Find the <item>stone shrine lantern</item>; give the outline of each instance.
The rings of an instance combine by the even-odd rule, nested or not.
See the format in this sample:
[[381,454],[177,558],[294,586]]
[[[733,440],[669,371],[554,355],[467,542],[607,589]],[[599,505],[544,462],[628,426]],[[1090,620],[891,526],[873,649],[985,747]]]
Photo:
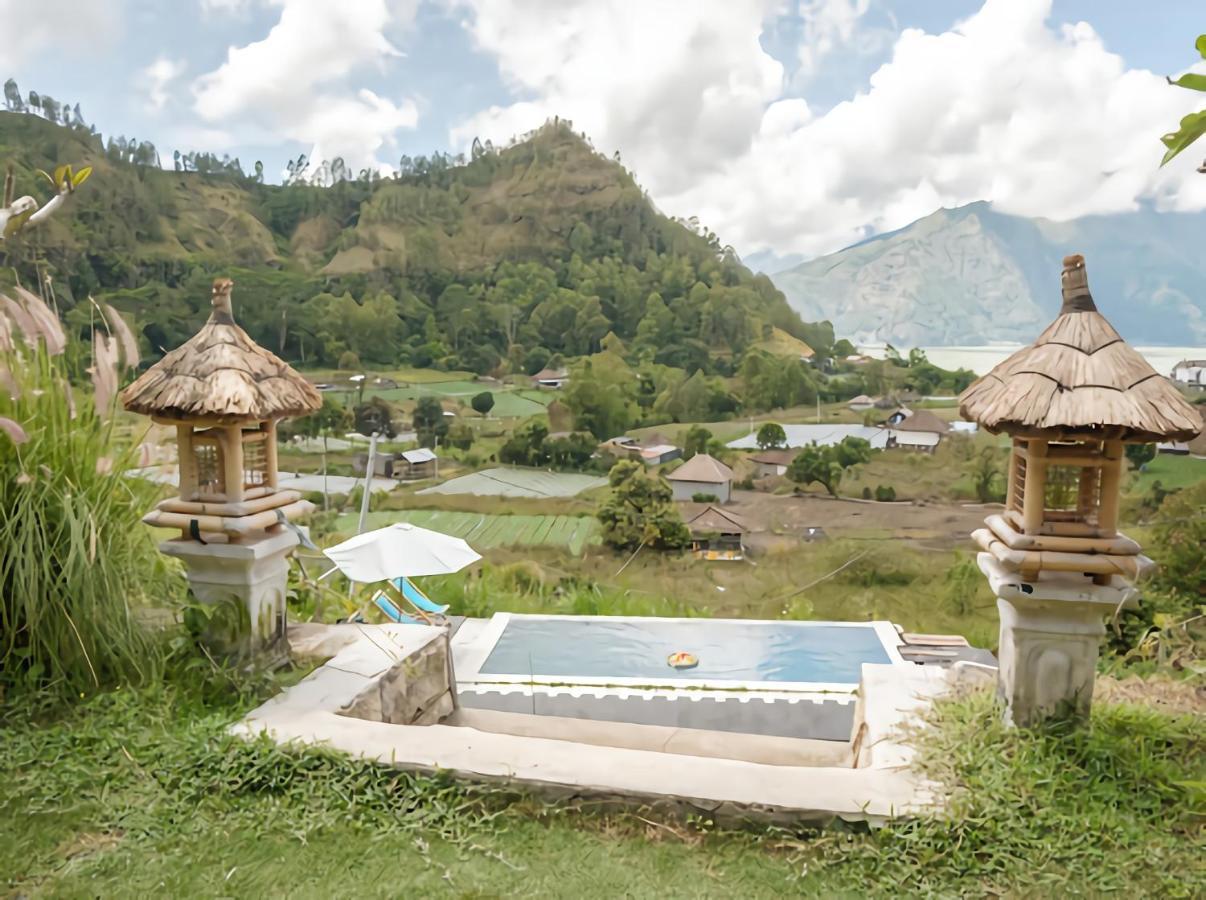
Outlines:
[[1126,465],[1124,444],[1191,439],[1201,428],[1201,419],[1177,390],[1120,337],[1097,309],[1089,292],[1083,256],[1064,258],[1061,313],[1031,346],[1021,349],[968,387],[959,398],[961,415],[994,434],[1004,433],[1013,437],[1004,513],[989,516],[972,536],[981,549],[977,562],[996,595],[1000,617],[999,684],[1007,721],[1024,727],[1058,715],[1086,716],[1089,710],[1104,618],[1138,601],[1135,584],[1155,568],[1136,542],[1117,532],[1121,479]]
[[176,428],[179,465],[179,495],[162,501],[142,520],[150,525],[180,529],[181,537],[161,543],[161,551],[184,560],[193,594],[204,604],[228,603],[239,616],[234,623],[221,623],[222,634],[210,629],[209,638],[233,655],[270,648],[284,637],[287,557],[300,538],[284,524],[314,509],[297,491],[278,488],[276,429],[279,419],[310,414],[321,407],[321,396],[309,382],[276,356],[257,345],[234,321],[231,304],[232,281],[220,278],[213,283],[212,314],[198,333],[145,372],[120,395],[125,409],[150,416],[154,422]]

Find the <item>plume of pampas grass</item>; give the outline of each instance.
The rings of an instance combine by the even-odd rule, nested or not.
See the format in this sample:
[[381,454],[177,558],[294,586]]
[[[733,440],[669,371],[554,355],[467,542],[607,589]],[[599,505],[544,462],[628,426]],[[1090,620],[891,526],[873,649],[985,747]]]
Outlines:
[[48,351],[53,355],[60,355],[66,348],[66,336],[57,315],[36,295],[18,286],[14,289],[19,299],[23,302],[26,311],[35,323],[37,332],[45,341]]
[[6,391],[10,399],[14,401],[20,399],[21,393],[20,388],[13,376],[11,372],[6,366],[0,365],[0,388]]
[[8,352],[14,349],[12,334],[12,324],[1,308],[0,311],[0,352]]
[[118,357],[116,342],[113,338],[97,332],[93,334],[93,364],[88,370],[91,375],[95,391],[94,397],[97,409],[102,415],[108,412],[118,387],[117,363]]
[[0,305],[16,328],[23,336],[27,344],[32,346],[36,343],[40,332],[34,320],[21,304],[4,294],[0,294]]
[[124,365],[131,368],[136,367],[140,359],[137,339],[128,325],[121,316],[112,306],[105,304],[103,308],[104,315],[112,331],[118,340]]
[[28,435],[20,424],[10,418],[0,417],[0,431],[4,432],[14,444],[26,443],[29,439]]

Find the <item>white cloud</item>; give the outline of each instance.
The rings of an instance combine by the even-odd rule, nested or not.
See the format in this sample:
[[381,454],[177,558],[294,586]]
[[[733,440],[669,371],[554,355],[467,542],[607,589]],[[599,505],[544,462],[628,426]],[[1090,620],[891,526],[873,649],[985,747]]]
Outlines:
[[0,42],[0,70],[7,76],[16,72],[21,65],[41,55],[52,54],[61,59],[65,50],[86,50],[104,46],[118,34],[124,7],[122,0],[90,0],[84,4],[76,0],[0,0],[0,23],[4,27]]
[[206,123],[226,128],[238,121],[248,130],[262,132],[270,141],[293,140],[316,146],[312,158],[341,156],[353,168],[376,164],[376,151],[391,141],[396,130],[414,127],[419,114],[412,100],[391,101],[366,90],[353,91],[344,86],[352,72],[364,66],[382,67],[391,58],[401,54],[386,37],[386,29],[403,27],[414,18],[415,4],[373,0],[333,3],[322,0],[272,0],[281,10],[280,19],[263,40],[230,49],[222,66],[194,81],[194,109]]
[[186,66],[183,60],[173,60],[161,56],[140,72],[140,80],[145,86],[147,92],[149,108],[153,111],[158,112],[166,106],[169,98],[168,88],[184,71]]
[[[1140,200],[1178,209],[1206,209],[1206,179],[1196,173],[1189,153],[1160,171],[1160,136],[1196,106],[1198,95],[1170,87],[1155,73],[1128,69],[1087,24],[1048,24],[1052,0],[988,0],[972,17],[939,35],[908,29],[896,38],[890,59],[870,78],[870,88],[818,115],[801,99],[784,96],[781,65],[766,54],[758,39],[768,7],[753,4],[561,3],[545,6],[510,0],[475,0],[466,25],[481,48],[494,55],[518,102],[481,111],[453,131],[453,140],[462,144],[475,135],[500,140],[535,126],[554,113],[570,118],[605,151],[618,148],[663,210],[699,218],[742,252],[823,253],[946,207],[987,199],[1004,211],[1061,219],[1134,208]],[[861,3],[827,3],[831,18],[816,21],[812,51],[846,40]]]
[[803,40],[798,50],[798,54],[802,75],[807,76],[814,74],[822,59],[840,45],[848,44],[854,35],[856,24],[867,12],[870,0],[800,0],[799,13],[804,22]]
[[497,58],[503,81],[522,99],[508,106],[487,108],[458,125],[451,134],[459,147],[478,136],[499,141],[531,129],[556,114],[571,120],[607,152],[618,148],[643,177],[669,191],[685,190],[692,178],[745,154],[767,104],[777,97],[782,88],[783,66],[763,50],[759,42],[764,17],[774,9],[773,2],[739,3],[722,0],[607,2],[600,0],[469,0],[466,26],[478,47]]

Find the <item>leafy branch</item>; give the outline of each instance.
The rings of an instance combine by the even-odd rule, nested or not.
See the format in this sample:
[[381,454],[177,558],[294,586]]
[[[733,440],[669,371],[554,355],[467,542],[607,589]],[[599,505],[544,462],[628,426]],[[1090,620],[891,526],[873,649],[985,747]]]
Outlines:
[[[1161,163],[1162,167],[1206,133],[1206,109],[1187,115],[1181,119],[1178,129],[1161,137],[1161,141],[1167,149]],[[1187,73],[1176,79],[1168,78],[1169,84],[1195,91],[1206,92],[1206,74]],[[1197,38],[1195,46],[1202,58],[1206,61],[1206,33]],[[1206,172],[1206,162],[1200,170]]]

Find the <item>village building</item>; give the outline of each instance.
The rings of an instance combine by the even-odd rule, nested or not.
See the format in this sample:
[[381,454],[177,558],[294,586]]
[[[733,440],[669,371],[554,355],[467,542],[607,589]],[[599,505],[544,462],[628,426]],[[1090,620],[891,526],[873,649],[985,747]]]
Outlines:
[[557,369],[545,368],[538,372],[532,376],[533,384],[540,388],[553,389],[560,389],[569,381],[568,371],[563,368]]
[[438,476],[438,469],[439,461],[435,452],[428,448],[419,448],[400,452],[395,456],[394,476],[408,480],[421,479]]
[[627,458],[640,461],[649,466],[657,465],[681,458],[682,450],[661,434],[655,434],[642,441],[627,435],[623,435],[603,441],[599,446],[600,452],[608,453],[618,458]]
[[674,501],[691,501],[694,497],[702,495],[715,497],[718,502],[725,503],[731,499],[733,472],[728,466],[707,454],[701,453],[694,456],[678,469],[666,476],[671,485]]
[[1157,444],[1157,452],[1178,455],[1187,455],[1199,458],[1206,458],[1206,407],[1200,407],[1203,421],[1203,431],[1195,437],[1188,440],[1181,440],[1167,441]]
[[750,528],[742,518],[717,506],[709,504],[698,512],[686,518],[685,523],[690,531],[692,552],[697,559],[737,561],[744,559],[745,549],[744,539]]
[[922,409],[897,419],[890,429],[886,449],[903,448],[933,453],[945,435],[951,431],[951,425],[929,410]]
[[1177,363],[1173,368],[1171,374],[1172,379],[1180,384],[1199,389],[1206,389],[1206,359],[1186,359]]
[[789,466],[798,454],[798,450],[786,449],[768,449],[760,452],[749,457],[749,461],[756,465],[756,477],[760,478],[785,475]]
[[874,399],[864,393],[855,397],[848,401],[847,406],[853,411],[865,411],[874,407]]

